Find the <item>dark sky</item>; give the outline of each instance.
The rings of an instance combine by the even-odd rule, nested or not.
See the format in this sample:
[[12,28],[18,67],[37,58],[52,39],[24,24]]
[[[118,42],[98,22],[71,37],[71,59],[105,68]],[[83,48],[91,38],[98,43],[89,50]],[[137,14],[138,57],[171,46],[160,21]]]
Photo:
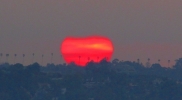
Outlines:
[[[180,0],[0,0],[0,51],[4,54],[9,53],[10,55],[9,61],[13,64],[13,57],[12,57],[15,53],[18,54],[16,62],[22,62],[22,53],[26,54],[25,60],[25,64],[29,64],[32,60],[32,53],[35,53],[35,61],[41,62],[41,55],[44,54],[45,56],[43,62],[50,62],[51,53],[54,52],[53,62],[58,63],[60,62],[60,55],[59,51],[60,45],[63,39],[67,36],[80,36],[101,35],[109,37],[112,40],[115,47],[113,58],[118,58],[121,60],[129,60],[133,61],[140,58],[144,64],[147,60],[147,58],[150,58],[152,62],[156,62],[160,57],[161,63],[165,64],[169,58],[172,61],[182,56],[182,45],[181,47],[182,39],[182,1]],[[3,62],[7,59],[3,57]]]

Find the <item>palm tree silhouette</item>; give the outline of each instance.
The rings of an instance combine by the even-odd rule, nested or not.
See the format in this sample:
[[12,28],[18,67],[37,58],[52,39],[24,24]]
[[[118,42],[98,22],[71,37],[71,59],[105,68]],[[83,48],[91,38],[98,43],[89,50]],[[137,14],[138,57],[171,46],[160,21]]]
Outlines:
[[51,63],[52,65],[53,54],[52,52],[51,55]]
[[160,64],[160,61],[162,60],[158,59],[158,64]]
[[1,64],[1,60],[3,55],[4,54],[0,53],[0,62]]
[[150,62],[150,58],[146,59],[149,61],[147,62]]
[[97,62],[99,62],[99,57],[97,57]]
[[9,54],[6,54],[6,62],[9,63],[8,60]]
[[90,57],[88,57],[88,64],[90,60]]
[[35,54],[33,52],[32,57],[32,63],[34,63],[34,56]]
[[43,64],[43,59],[44,55],[42,53],[42,66]]
[[79,55],[79,65],[80,63],[81,55],[80,57]]
[[16,59],[17,54],[14,54],[14,64]]
[[168,62],[168,66],[169,68],[170,61],[169,59]]
[[24,60],[25,54],[23,54],[23,60],[22,64],[24,64]]
[[150,67],[150,58],[146,59],[149,61],[146,63],[146,67]]
[[140,59],[138,57],[137,61],[138,65],[140,63]]
[[106,57],[106,61],[109,61],[109,59],[110,58]]
[[60,65],[62,62],[62,55],[60,55]]

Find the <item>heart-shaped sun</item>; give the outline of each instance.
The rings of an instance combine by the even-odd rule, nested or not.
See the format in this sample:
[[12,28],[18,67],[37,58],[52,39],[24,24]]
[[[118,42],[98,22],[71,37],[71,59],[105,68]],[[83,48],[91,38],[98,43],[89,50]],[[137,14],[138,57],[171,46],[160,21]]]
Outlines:
[[60,50],[62,54],[64,59],[68,64],[72,62],[73,62],[78,65],[83,66],[85,66],[88,62],[92,61],[96,62],[100,62],[102,59],[106,58],[107,61],[110,61],[111,57],[113,53],[113,45],[110,39],[106,38],[107,37],[97,36],[92,36],[88,37],[84,37],[86,38],[80,37],[82,38],[76,37],[69,37],[65,38],[61,45],[61,46]]

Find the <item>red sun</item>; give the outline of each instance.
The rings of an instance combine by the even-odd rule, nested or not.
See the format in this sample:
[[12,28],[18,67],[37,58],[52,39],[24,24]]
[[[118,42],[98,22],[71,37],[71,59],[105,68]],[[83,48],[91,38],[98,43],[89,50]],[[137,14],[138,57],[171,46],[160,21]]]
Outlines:
[[113,45],[110,39],[106,38],[107,37],[97,36],[92,36],[88,37],[84,37],[86,38],[80,37],[69,37],[65,38],[61,45],[61,46],[60,50],[62,54],[64,59],[68,64],[72,62],[73,62],[78,65],[83,66],[85,66],[88,62],[92,61],[96,62],[100,62],[102,59],[106,58],[107,61],[110,61],[111,57],[113,53]]

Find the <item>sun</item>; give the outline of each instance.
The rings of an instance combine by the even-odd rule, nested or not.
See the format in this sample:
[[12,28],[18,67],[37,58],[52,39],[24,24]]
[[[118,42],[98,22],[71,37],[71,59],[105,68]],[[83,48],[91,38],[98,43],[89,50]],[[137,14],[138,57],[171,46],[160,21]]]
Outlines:
[[66,37],[61,44],[60,51],[63,56],[64,60],[69,64],[69,63],[73,62],[78,65],[83,66],[85,66],[88,62],[92,61],[96,62],[100,62],[102,59],[106,58],[107,61],[110,61],[111,58],[114,50],[113,47],[113,45],[110,39],[106,37],[100,36],[90,36],[88,37]]

